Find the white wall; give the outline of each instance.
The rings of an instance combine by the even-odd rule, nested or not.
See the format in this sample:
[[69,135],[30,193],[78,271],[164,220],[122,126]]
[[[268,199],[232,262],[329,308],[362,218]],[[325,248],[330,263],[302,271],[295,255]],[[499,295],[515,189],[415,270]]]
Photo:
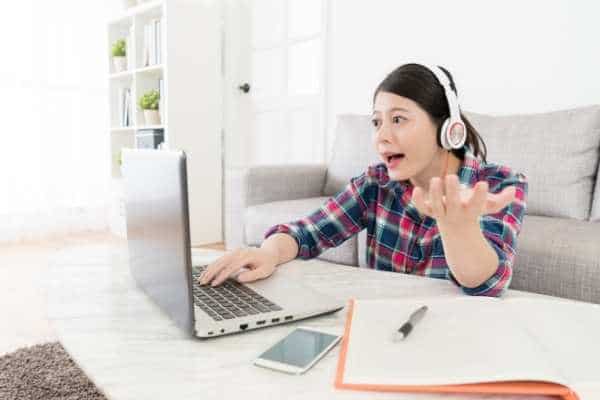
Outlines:
[[370,114],[373,91],[379,82],[396,67],[407,62],[429,62],[444,66],[451,72],[457,85],[462,108],[471,111],[494,114],[522,112],[539,112],[600,103],[600,2],[591,1],[545,0],[526,1],[510,0],[494,2],[467,0],[440,1],[424,0],[416,2],[392,0],[332,0],[328,70],[328,149],[331,153],[336,114],[347,112]]

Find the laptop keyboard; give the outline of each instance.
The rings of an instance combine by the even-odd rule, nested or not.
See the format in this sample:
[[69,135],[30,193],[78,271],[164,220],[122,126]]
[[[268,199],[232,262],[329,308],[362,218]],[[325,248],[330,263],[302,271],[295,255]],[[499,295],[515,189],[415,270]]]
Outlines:
[[236,281],[229,279],[216,287],[212,287],[209,285],[199,285],[198,278],[207,266],[194,267],[192,272],[193,282],[193,289],[194,303],[204,311],[216,321],[226,320],[240,317],[282,310],[282,308],[249,288]]

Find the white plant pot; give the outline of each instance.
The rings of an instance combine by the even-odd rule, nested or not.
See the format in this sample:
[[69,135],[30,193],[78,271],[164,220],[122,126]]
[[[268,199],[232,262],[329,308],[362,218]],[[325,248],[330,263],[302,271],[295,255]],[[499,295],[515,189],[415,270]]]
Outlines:
[[115,72],[117,73],[122,72],[127,70],[127,58],[124,56],[113,56],[113,63],[115,68]]
[[144,118],[146,125],[159,125],[161,124],[161,120],[159,112],[159,110],[143,110],[144,112]]

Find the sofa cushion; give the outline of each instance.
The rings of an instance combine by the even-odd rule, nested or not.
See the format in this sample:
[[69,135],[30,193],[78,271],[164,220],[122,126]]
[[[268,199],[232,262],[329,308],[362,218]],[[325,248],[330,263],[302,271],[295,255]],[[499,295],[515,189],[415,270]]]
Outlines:
[[[264,235],[268,229],[275,225],[297,220],[310,214],[318,209],[330,197],[316,197],[312,198],[272,202],[251,206],[246,209],[244,220],[246,245],[256,246],[260,246],[264,239]],[[354,235],[339,246],[325,250],[317,258],[335,263],[358,266],[357,249],[357,235]]]
[[598,151],[600,147],[600,105],[544,113],[495,116],[463,111],[485,141],[488,151],[487,162],[507,165],[528,176],[529,186],[527,214],[573,218],[586,221],[589,217],[598,163]]
[[528,215],[523,222],[517,245],[515,261],[513,269],[513,277],[510,288],[529,291],[596,303],[600,303],[600,247],[597,242],[600,235],[600,224],[570,219]]
[[348,183],[352,177],[359,175],[371,164],[381,162],[372,142],[374,129],[372,125],[370,116],[366,115],[350,114],[339,114],[337,118],[334,142],[332,152],[328,166],[323,195],[331,196],[342,190]]

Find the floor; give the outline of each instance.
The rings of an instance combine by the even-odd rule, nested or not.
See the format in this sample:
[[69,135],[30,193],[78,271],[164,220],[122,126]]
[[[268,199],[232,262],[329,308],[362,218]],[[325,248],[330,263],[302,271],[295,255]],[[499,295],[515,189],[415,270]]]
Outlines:
[[[41,242],[35,242],[16,244],[0,245],[0,319],[1,323],[0,336],[0,355],[11,352],[21,347],[57,340],[54,330],[48,321],[46,315],[46,306],[44,296],[37,282],[45,274],[48,258],[55,252],[66,248],[99,243],[120,243],[122,239],[107,233],[89,233],[80,235],[54,238]],[[223,242],[199,247],[220,250],[225,250]]]

